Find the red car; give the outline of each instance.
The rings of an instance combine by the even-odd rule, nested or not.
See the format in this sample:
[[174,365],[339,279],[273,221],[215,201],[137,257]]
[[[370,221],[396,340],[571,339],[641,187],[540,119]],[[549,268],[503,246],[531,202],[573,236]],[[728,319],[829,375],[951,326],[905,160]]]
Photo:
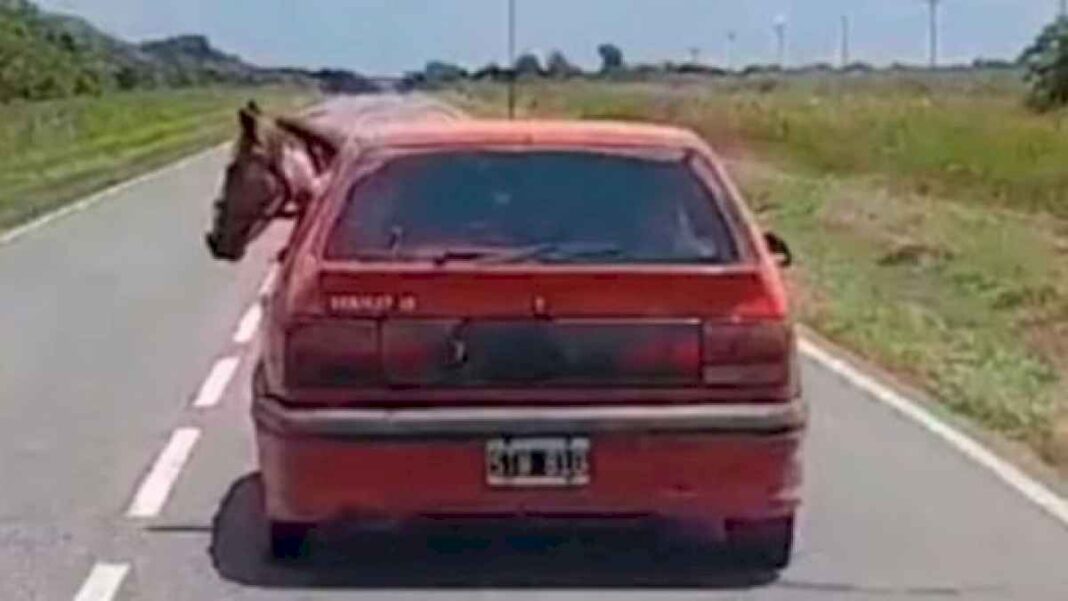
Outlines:
[[335,161],[330,184],[298,224],[269,305],[265,351],[255,378],[253,410],[273,553],[280,557],[299,556],[314,525],[335,520],[526,516],[593,520],[646,516],[692,524],[760,568],[782,569],[789,561],[800,485],[799,451],[807,414],[799,393],[795,338],[779,268],[790,256],[780,239],[760,232],[714,153],[693,133],[671,128],[598,122],[456,122],[386,126],[355,141]]

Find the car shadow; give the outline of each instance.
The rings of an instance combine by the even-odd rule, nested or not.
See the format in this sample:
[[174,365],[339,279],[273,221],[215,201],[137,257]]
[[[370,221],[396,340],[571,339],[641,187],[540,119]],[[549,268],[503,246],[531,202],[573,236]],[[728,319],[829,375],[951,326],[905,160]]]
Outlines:
[[358,530],[354,526],[335,525],[314,534],[306,557],[293,562],[279,562],[269,559],[259,474],[248,474],[234,483],[224,498],[213,521],[210,551],[214,567],[224,579],[245,585],[276,588],[666,588],[747,589],[769,585],[777,580],[777,574],[738,572],[718,550],[671,539],[680,538],[658,525],[636,524],[611,528],[550,527],[520,520],[485,523],[436,523],[413,524],[380,531]]

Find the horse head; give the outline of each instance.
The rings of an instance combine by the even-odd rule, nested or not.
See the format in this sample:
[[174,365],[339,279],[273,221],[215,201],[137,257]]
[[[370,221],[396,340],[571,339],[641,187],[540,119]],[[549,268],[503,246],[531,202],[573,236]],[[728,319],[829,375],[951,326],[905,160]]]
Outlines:
[[279,163],[279,132],[263,122],[258,107],[251,103],[239,111],[240,136],[236,144],[232,161],[227,168],[220,198],[215,201],[212,229],[206,236],[206,242],[213,256],[218,259],[236,261],[242,257],[248,244],[265,228],[290,197],[289,185]]

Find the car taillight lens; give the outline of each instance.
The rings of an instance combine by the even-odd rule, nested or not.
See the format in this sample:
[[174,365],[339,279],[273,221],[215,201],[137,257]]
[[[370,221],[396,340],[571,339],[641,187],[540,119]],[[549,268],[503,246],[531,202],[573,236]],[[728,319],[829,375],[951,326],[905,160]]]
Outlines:
[[794,336],[792,326],[781,322],[763,322],[717,323],[713,322],[704,324],[703,367],[703,382],[709,386],[766,386],[787,385],[791,381],[794,357]]
[[381,382],[381,364],[378,349],[378,335],[376,322],[370,321],[352,321],[333,320],[299,324],[287,334],[285,376],[287,386],[298,388],[325,388],[354,387],[374,385]]

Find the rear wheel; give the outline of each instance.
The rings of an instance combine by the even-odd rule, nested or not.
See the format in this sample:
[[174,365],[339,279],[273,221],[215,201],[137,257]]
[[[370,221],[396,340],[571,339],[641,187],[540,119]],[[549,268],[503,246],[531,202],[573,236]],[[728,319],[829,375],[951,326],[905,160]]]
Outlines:
[[782,570],[789,565],[792,553],[794,534],[794,516],[761,521],[746,521],[728,522],[727,527],[727,545],[732,557],[746,567],[773,570]]
[[295,560],[307,556],[309,538],[313,526],[310,524],[286,522],[270,522],[269,531],[270,555],[277,560]]

